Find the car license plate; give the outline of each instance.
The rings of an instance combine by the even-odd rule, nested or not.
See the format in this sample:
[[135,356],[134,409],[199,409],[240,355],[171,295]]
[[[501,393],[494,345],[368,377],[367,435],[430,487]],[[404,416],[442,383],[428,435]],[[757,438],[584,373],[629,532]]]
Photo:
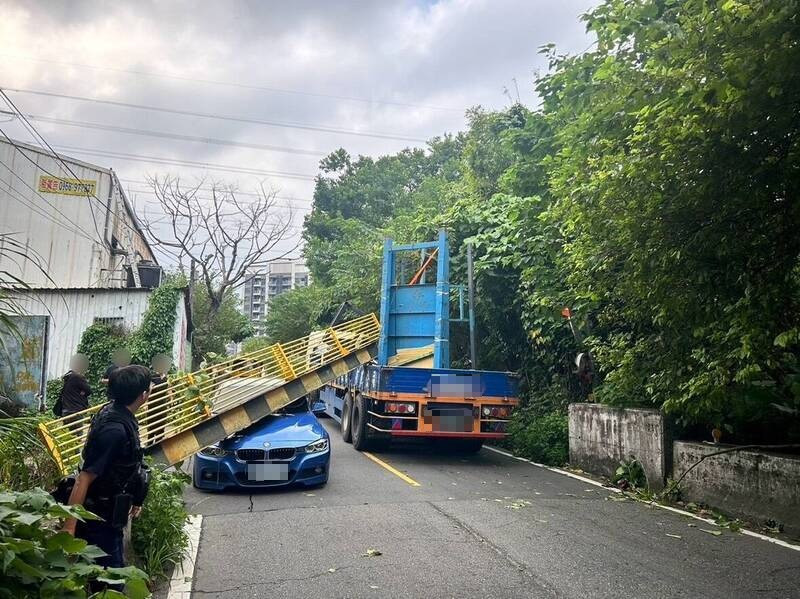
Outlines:
[[288,474],[288,464],[254,464],[252,463],[247,465],[247,470],[248,480],[253,482],[276,481],[287,481],[289,477]]

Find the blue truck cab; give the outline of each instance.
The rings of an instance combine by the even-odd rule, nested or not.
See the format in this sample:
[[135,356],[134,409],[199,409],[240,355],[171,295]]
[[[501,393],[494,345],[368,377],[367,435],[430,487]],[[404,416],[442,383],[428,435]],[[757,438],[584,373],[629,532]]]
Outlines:
[[[464,316],[464,288],[449,284],[449,254],[446,232],[440,231],[438,241],[397,246],[387,239],[384,246],[380,316],[381,330],[376,361],[342,375],[321,389],[319,398],[325,405],[325,412],[341,424],[342,437],[359,451],[403,437],[445,438],[467,450],[478,450],[485,440],[505,437],[511,413],[518,404],[518,379],[513,373],[450,368],[449,330],[451,322],[473,322]],[[458,296],[457,311],[454,300]]]

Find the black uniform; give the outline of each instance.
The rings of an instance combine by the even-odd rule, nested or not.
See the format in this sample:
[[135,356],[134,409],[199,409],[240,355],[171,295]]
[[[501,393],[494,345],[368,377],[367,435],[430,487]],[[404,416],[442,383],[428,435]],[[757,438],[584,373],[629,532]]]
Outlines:
[[120,368],[120,367],[114,364],[110,364],[105,371],[103,377],[103,379],[108,380],[113,372],[118,369]]
[[[105,520],[79,522],[75,535],[103,549],[109,556],[98,559],[97,563],[106,567],[124,567],[123,548],[123,527],[118,514],[116,519],[114,514],[115,502],[119,510],[118,495],[131,494],[135,497],[132,501],[140,506],[144,496],[136,497],[139,490],[142,458],[137,422],[133,414],[125,407],[110,403],[94,417],[83,453],[83,465],[81,469],[97,476],[88,489],[85,507]],[[127,512],[122,517],[127,523]]]
[[63,378],[63,385],[55,411],[57,416],[66,416],[89,408],[89,397],[92,391],[85,377],[70,370]]

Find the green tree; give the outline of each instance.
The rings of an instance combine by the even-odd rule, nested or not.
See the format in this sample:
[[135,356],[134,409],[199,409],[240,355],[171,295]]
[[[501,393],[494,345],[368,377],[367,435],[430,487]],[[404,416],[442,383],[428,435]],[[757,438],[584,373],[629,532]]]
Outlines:
[[241,341],[252,335],[252,327],[248,318],[239,311],[239,300],[231,289],[223,296],[221,304],[215,309],[204,285],[195,285],[193,304],[193,321],[195,325],[192,348],[193,357],[196,364],[202,361],[204,355],[209,353],[224,354],[228,343]]
[[273,342],[284,343],[307,335],[312,331],[328,325],[335,309],[330,303],[328,290],[315,284],[305,287],[301,287],[281,294],[271,299],[265,320],[264,327],[267,338]]
[[252,353],[263,349],[273,344],[270,338],[263,336],[256,336],[243,340],[241,348],[241,353]]
[[569,287],[593,315],[592,348],[605,376],[599,397],[616,403],[643,402],[664,405],[687,420],[747,426],[745,421],[757,414],[761,423],[772,426],[781,414],[771,404],[797,406],[800,389],[798,355],[800,218],[798,130],[800,126],[800,23],[797,2],[684,0],[680,2],[650,0],[639,2],[608,1],[584,17],[589,30],[597,36],[597,49],[571,58],[550,54],[554,71],[537,85],[558,146],[550,161],[550,184],[556,200],[547,220],[563,233]]

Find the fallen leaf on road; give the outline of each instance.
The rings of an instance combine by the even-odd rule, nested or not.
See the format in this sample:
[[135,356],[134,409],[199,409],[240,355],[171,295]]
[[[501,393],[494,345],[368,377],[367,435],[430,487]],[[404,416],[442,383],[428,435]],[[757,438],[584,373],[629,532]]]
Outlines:
[[548,521],[546,520],[539,519],[535,519],[536,522],[543,523],[548,523]]
[[448,500],[454,500],[454,497],[448,497]]
[[497,481],[497,484],[501,484],[499,485],[503,484],[502,481]]
[[304,495],[308,497],[313,497],[316,495],[313,493],[305,493]]
[[502,503],[502,500],[500,499],[494,499],[495,502],[499,502]]
[[336,568],[329,568],[328,571],[329,573],[333,573],[336,572]]
[[709,534],[716,536],[721,536],[723,532],[716,530],[702,529],[702,528],[698,530],[700,530]]
[[362,554],[362,557],[372,557],[381,556],[382,552],[376,549],[369,548],[366,553]]
[[682,536],[676,534],[664,533],[669,537],[678,539],[682,539]]
[[379,589],[380,587],[376,585],[370,585],[370,589]]
[[692,523],[688,523],[687,526],[689,527],[693,527],[693,528],[697,526],[696,524]]

